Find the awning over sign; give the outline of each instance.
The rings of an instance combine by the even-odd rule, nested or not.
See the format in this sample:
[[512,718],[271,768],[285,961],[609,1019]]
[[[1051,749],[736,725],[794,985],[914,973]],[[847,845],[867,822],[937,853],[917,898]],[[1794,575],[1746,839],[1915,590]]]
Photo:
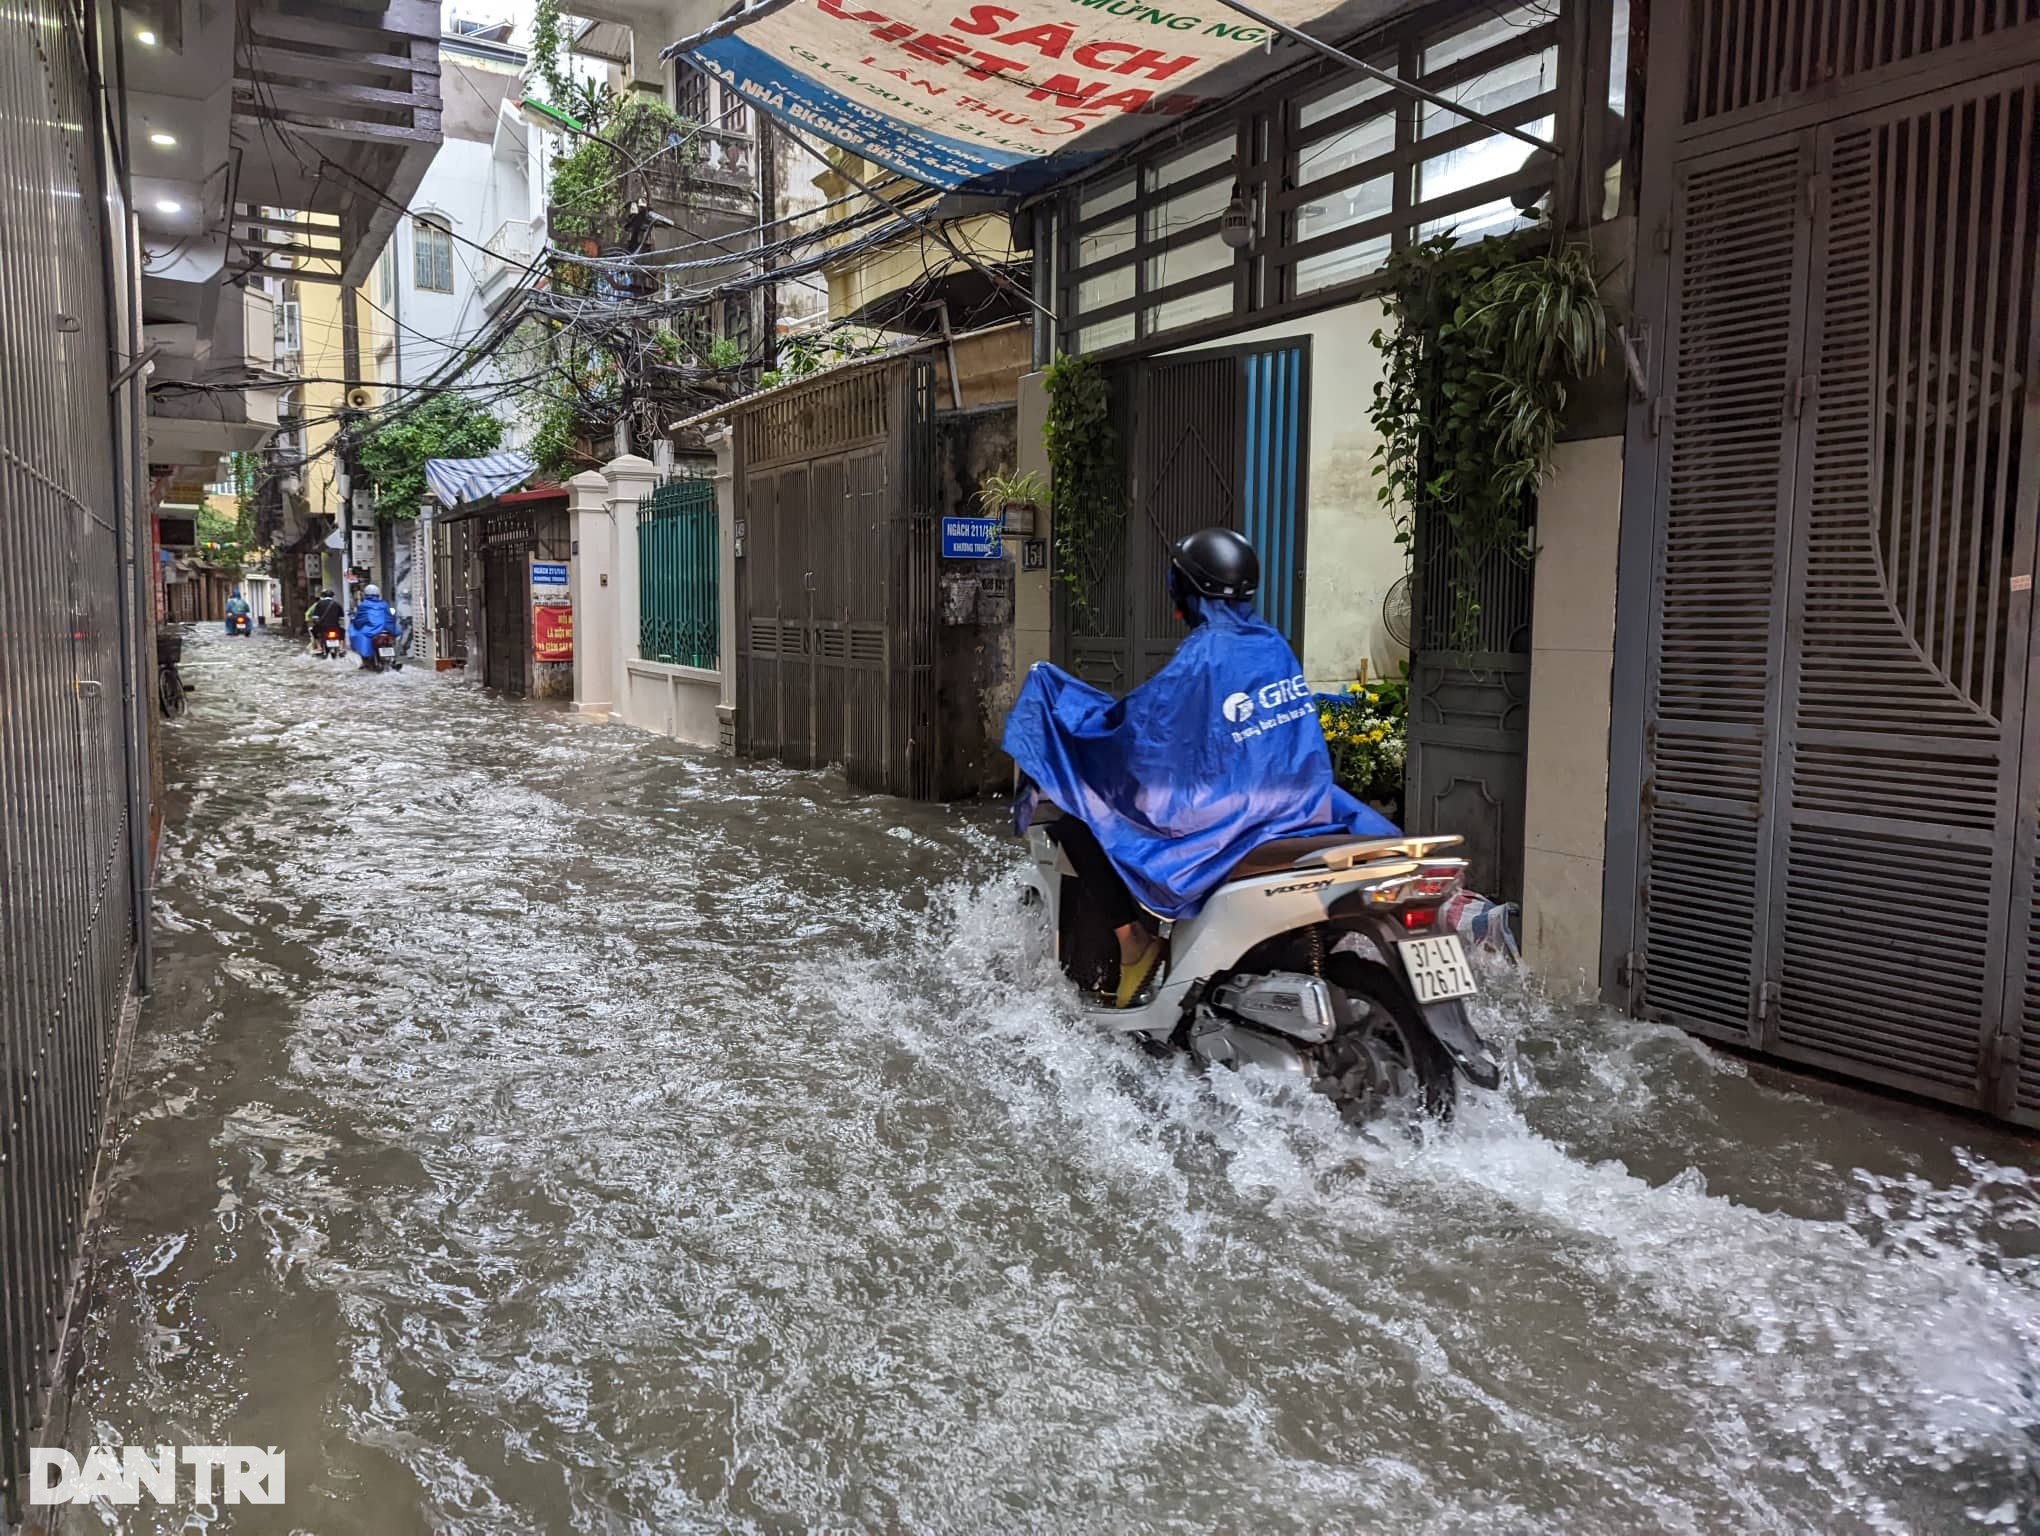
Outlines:
[[536,470],[535,462],[530,455],[520,452],[506,452],[467,459],[433,458],[425,461],[425,473],[432,492],[444,506],[451,508],[508,490],[528,479]]
[[[1201,107],[1224,100],[1304,55],[1299,46],[1238,13],[1213,0],[1028,0],[768,0],[666,51],[689,56],[772,117],[924,184],[975,192],[1017,196],[1050,186]],[[1409,0],[1266,0],[1261,7],[1276,20],[1322,39],[1343,39],[1414,7]]]

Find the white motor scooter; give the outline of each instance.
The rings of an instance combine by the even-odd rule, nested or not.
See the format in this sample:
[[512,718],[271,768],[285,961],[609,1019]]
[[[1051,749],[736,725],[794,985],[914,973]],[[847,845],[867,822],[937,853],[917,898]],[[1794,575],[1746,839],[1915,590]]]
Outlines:
[[[1463,841],[1455,836],[1366,839],[1340,834],[1269,842],[1240,863],[1193,918],[1160,925],[1164,954],[1143,996],[1125,1009],[1090,1002],[1086,1011],[1105,1028],[1225,1066],[1252,1064],[1295,1075],[1333,1098],[1349,1121],[1365,1120],[1393,1099],[1412,1098],[1436,1115],[1451,1113],[1458,1075],[1485,1089],[1499,1084],[1501,1068],[1472,1026],[1464,1003],[1478,988],[1460,938],[1442,927],[1441,907],[1463,884],[1466,861],[1448,853]],[[1060,962],[1069,956],[1068,919],[1077,876],[1053,835],[1059,812],[1044,804],[1031,825],[1029,903],[1045,910],[1047,941]]]

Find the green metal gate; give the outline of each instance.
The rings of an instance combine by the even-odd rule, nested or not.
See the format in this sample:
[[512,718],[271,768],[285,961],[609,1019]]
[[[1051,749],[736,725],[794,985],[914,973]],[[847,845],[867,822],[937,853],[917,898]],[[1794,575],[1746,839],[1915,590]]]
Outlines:
[[640,500],[638,517],[639,655],[645,659],[712,670],[719,665],[719,566],[718,521],[714,481],[709,477],[684,477],[661,486]]

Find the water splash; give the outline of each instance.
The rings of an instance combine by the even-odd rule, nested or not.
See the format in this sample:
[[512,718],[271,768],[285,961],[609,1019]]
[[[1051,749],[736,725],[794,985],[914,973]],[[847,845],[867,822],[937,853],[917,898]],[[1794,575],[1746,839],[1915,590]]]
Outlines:
[[[852,795],[826,775],[730,765],[416,672],[370,679],[263,644],[187,648],[203,686],[168,742],[163,979],[145,1017],[79,1423],[106,1441],[244,1440],[287,1448],[295,1528],[466,1532],[883,1530],[1914,1531],[2033,1529],[2034,1362],[2040,1355],[2039,1210],[2025,1147],[1973,1125],[1773,1083],[1671,1032],[1497,991],[1478,1020],[1509,1062],[1503,1092],[1470,1095],[1449,1129],[1354,1134],[1318,1099],[1251,1072],[1203,1075],[1097,1035],[1057,979],[1028,968],[1014,923],[1017,856],[994,817]],[[126,1529],[178,1529],[142,1510]]]

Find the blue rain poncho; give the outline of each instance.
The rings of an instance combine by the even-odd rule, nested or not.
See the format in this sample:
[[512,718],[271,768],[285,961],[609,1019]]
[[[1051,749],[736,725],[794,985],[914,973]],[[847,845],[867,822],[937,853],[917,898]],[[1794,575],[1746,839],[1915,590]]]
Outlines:
[[[1327,833],[1393,837],[1397,828],[1335,785],[1312,691],[1288,642],[1247,604],[1197,599],[1193,626],[1167,666],[1120,700],[1046,663],[1032,668],[1006,723],[1003,746],[1038,793],[1089,827],[1136,900],[1161,918],[1190,917],[1244,857],[1269,840]],[[1015,818],[1023,830],[1032,814],[1035,792],[1022,794]]]
[[350,648],[365,659],[372,655],[372,637],[379,633],[398,634],[398,626],[386,601],[382,597],[363,597],[358,600],[349,622]]

